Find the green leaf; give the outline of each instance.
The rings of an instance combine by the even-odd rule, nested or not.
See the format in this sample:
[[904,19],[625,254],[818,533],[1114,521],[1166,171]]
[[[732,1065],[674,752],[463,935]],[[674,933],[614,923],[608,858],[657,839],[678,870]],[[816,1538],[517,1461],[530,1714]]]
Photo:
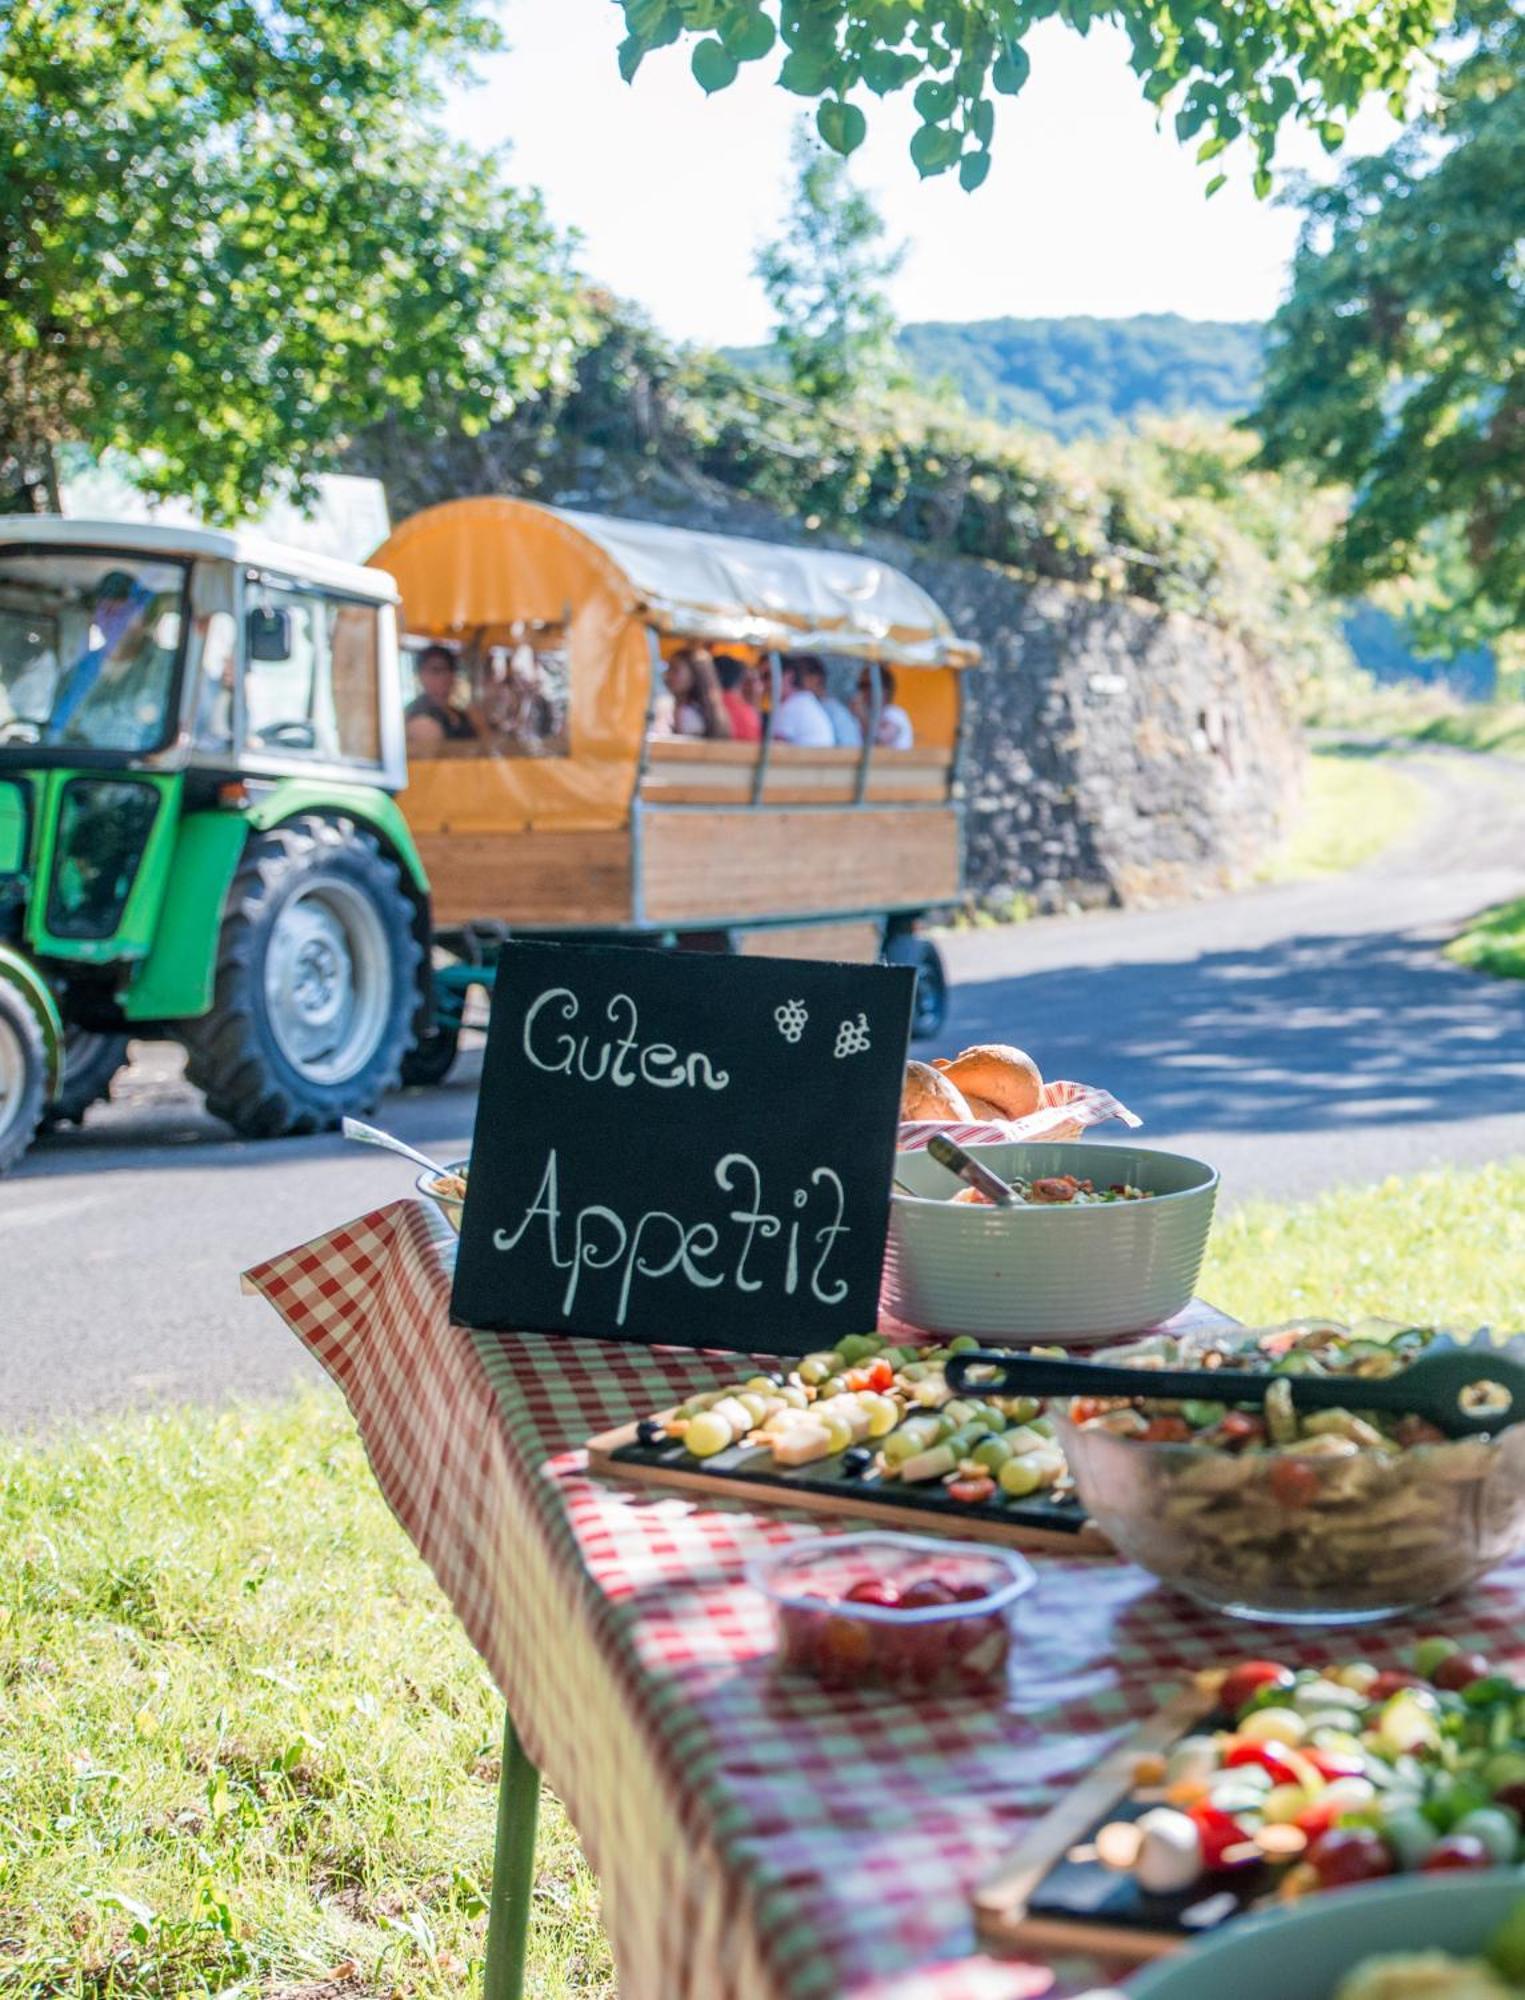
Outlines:
[[870,90],[881,97],[901,88],[918,72],[920,66],[915,57],[897,53],[892,50],[880,48],[865,53],[861,65],[861,79]]
[[926,178],[947,170],[959,155],[960,139],[957,133],[946,127],[923,123],[912,137],[910,144],[911,159],[921,177]]
[[778,81],[782,87],[794,94],[812,98],[820,96],[828,83],[831,60],[829,55],[824,57],[817,52],[796,48],[790,51],[780,68]]
[[964,191],[971,192],[977,190],[984,182],[990,170],[991,156],[987,150],[965,153],[959,164],[959,179]]
[[737,61],[718,39],[708,38],[696,44],[691,54],[690,65],[694,77],[708,95],[726,89],[735,79],[738,67]]
[[1206,185],[1205,194],[1209,199],[1222,189],[1227,183],[1227,174],[1219,173],[1211,178]]
[[744,8],[729,15],[718,30],[726,49],[738,64],[762,59],[770,53],[776,42],[776,32],[772,22],[760,8]]
[[861,145],[866,135],[866,118],[857,106],[837,100],[827,100],[818,107],[816,115],[817,130],[827,146],[840,155],[848,156]]
[[1016,96],[1024,86],[1030,73],[1031,63],[1026,51],[1019,46],[1009,45],[1005,52],[995,60],[991,73],[992,86],[1002,94]]
[[1198,148],[1195,156],[1198,164],[1204,164],[1225,151],[1228,143],[1227,139],[1221,133],[1208,137]]
[[1273,192],[1273,177],[1268,167],[1260,166],[1255,171],[1252,184],[1257,199],[1266,200]]
[[988,147],[994,128],[994,107],[988,99],[982,98],[971,107],[968,118],[968,129],[981,145]]
[[951,113],[957,101],[956,92],[951,84],[927,80],[918,86],[913,96],[913,103],[918,114],[926,123],[939,123]]
[[647,46],[641,41],[632,35],[624,38],[618,46],[618,67],[623,80],[628,83],[633,81],[647,52]]

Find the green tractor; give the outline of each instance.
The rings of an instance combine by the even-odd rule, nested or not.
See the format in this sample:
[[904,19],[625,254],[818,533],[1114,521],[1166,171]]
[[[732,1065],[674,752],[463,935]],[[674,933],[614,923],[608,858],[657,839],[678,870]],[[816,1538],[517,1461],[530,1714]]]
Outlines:
[[393,583],[384,573],[230,532],[18,516],[0,520],[0,1172],[16,1163],[45,1119],[79,1118],[123,1064],[128,1036],[175,1038],[211,1110],[249,1137],[311,1132],[368,1109],[398,1081],[405,1054],[430,1023],[428,879],[394,796],[405,784],[404,724]]

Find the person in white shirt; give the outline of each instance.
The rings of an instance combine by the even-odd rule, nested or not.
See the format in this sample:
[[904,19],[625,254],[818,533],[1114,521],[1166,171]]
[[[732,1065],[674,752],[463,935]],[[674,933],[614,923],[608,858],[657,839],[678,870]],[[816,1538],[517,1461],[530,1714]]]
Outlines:
[[838,747],[861,748],[863,740],[862,727],[848,706],[829,692],[827,668],[821,659],[814,655],[800,655],[798,659],[802,683],[809,693],[813,693],[821,703],[831,725],[833,743]]
[[808,656],[787,656],[781,663],[783,696],[772,720],[772,740],[777,743],[816,748],[834,747],[835,738],[830,717],[819,696],[808,687],[805,672]]
[[[876,745],[886,748],[904,750],[914,748],[914,730],[908,714],[895,700],[896,684],[893,670],[886,666],[880,666],[881,706],[874,738]],[[854,707],[866,727],[872,704],[872,679],[866,668],[859,679]]]

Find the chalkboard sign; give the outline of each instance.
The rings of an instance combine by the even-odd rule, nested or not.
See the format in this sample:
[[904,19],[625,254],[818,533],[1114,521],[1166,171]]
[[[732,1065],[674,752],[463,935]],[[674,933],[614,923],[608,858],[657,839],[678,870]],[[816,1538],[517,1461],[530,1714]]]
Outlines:
[[476,1328],[574,1332],[633,1341],[802,1354],[876,1322],[897,1119],[914,990],[911,969],[592,946],[509,943],[498,963],[453,1297],[454,1318]]

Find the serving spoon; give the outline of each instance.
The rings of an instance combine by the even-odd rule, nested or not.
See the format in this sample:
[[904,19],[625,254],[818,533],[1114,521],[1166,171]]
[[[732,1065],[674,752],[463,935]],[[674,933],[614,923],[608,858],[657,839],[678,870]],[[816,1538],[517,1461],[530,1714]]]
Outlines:
[[[1525,1419],[1525,1363],[1491,1347],[1482,1349],[1450,1342],[1435,1346],[1395,1374],[1386,1377],[1336,1376],[1191,1368],[1144,1368],[974,1349],[948,1358],[943,1371],[949,1388],[965,1394],[989,1393],[1210,1401],[1227,1405],[1262,1404],[1273,1382],[1286,1382],[1297,1409],[1375,1410],[1424,1417],[1450,1438],[1495,1432]],[[1483,1384],[1496,1393],[1485,1401],[1463,1402],[1466,1392]]]
[[979,1161],[945,1134],[936,1132],[927,1140],[926,1151],[935,1162],[983,1194],[997,1207],[1014,1207],[1018,1205],[1016,1196],[1007,1182]]
[[346,1139],[392,1152],[415,1163],[438,1178],[448,1178],[449,1170],[418,1150],[385,1131],[351,1117],[345,1117],[342,1122],[342,1134]]

